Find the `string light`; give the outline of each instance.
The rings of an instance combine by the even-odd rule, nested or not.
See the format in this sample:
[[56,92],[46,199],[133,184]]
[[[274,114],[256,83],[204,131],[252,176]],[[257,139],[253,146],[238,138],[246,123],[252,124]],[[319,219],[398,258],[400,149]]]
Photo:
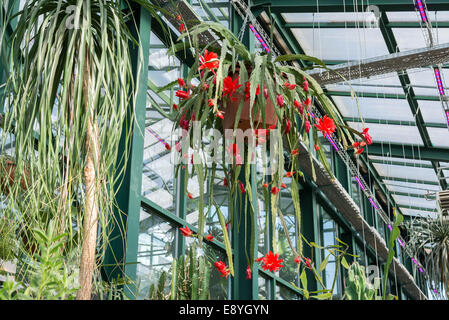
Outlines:
[[427,18],[426,9],[425,11],[424,6],[421,0],[416,0],[416,4],[418,8],[421,18],[423,22],[427,22],[428,19]]
[[440,95],[445,96],[444,89],[441,78],[440,71],[438,67],[435,67],[434,70],[434,72],[438,88]]
[[249,27],[251,31],[252,31],[256,38],[260,43],[267,53],[270,53],[270,50],[268,46],[262,38],[258,32],[251,23],[249,26]]

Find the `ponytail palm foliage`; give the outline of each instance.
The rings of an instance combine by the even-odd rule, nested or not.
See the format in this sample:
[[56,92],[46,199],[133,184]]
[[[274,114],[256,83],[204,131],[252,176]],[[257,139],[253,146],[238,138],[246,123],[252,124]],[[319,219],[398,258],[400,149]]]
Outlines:
[[[32,229],[38,227],[45,230],[50,221],[56,221],[59,234],[69,234],[64,250],[77,250],[80,255],[80,289],[77,295],[78,299],[90,299],[93,274],[97,261],[106,248],[113,213],[116,209],[114,198],[122,171],[117,164],[127,159],[127,143],[130,132],[124,124],[128,121],[127,116],[132,115],[134,87],[130,51],[130,44],[137,43],[127,26],[134,22],[132,14],[125,15],[119,0],[27,0],[23,9],[17,15],[2,18],[1,46],[3,55],[8,62],[4,101],[3,144],[9,136],[14,141],[12,155],[16,161],[15,177],[26,177],[26,189],[20,186],[20,179],[14,179],[6,199],[7,208],[4,212],[21,225],[23,243],[33,243]],[[7,31],[9,22],[16,18],[17,24],[12,33]],[[125,141],[125,148],[118,149],[120,140]],[[98,240],[96,230],[102,230]]]
[[410,237],[408,244],[413,251],[416,257],[419,257],[421,262],[426,269],[430,281],[438,289],[439,293],[446,292],[446,295],[449,299],[449,220],[441,216],[434,219],[416,219],[408,224],[408,233]]

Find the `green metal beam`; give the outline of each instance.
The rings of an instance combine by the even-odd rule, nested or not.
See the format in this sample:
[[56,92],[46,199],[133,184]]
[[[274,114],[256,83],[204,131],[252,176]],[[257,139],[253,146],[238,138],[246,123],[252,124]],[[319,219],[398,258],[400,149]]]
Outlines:
[[410,205],[400,205],[401,208],[416,210],[430,212],[437,212],[437,210],[436,209],[423,207]]
[[[412,121],[387,120],[383,119],[363,119],[364,124],[365,123],[379,124],[390,125],[411,126],[416,126],[416,122]],[[429,123],[427,122],[423,125],[428,128],[447,128],[447,124],[445,123]],[[361,122],[363,121],[359,118],[343,117],[343,120],[349,122]]]
[[434,167],[431,165],[424,164],[418,163],[413,163],[402,161],[391,160],[385,161],[387,160],[370,159],[370,162],[379,164],[388,165],[406,166],[408,167],[432,169]]
[[366,148],[369,155],[373,155],[390,157],[408,159],[421,160],[434,161],[449,162],[449,149],[432,147],[416,146],[399,144],[381,143],[374,143]]
[[[282,26],[285,28],[302,28],[306,29],[313,28],[321,29],[334,28],[343,28],[347,29],[358,28],[363,28],[367,26],[365,22],[356,22],[350,21],[348,22],[298,22],[286,23]],[[390,28],[421,28],[420,23],[418,22],[389,22],[386,26]],[[433,28],[449,28],[449,22],[431,22]]]
[[[407,99],[407,96],[404,94],[393,94],[381,93],[363,92],[355,91],[355,93],[360,99],[360,97],[367,98],[375,98],[380,99],[378,98],[395,99]],[[433,101],[440,101],[440,97],[438,96],[415,95],[414,99],[416,100]],[[347,91],[333,91],[331,90],[326,93],[331,96],[343,96],[352,97],[351,92]]]
[[[417,198],[424,199],[429,199],[427,198],[429,197],[424,194],[411,193],[403,192],[391,191],[393,192],[389,192],[393,195],[402,196]],[[430,200],[434,200],[436,199],[435,197]]]
[[[342,0],[337,1],[333,0],[319,0],[321,1],[311,0],[292,1],[290,0],[253,0],[253,7],[262,7],[266,8],[270,7],[271,12],[281,13],[292,12],[355,12],[353,11],[361,12],[365,11],[368,5],[372,5],[377,6],[380,10],[389,11],[415,11],[413,1],[395,0],[376,0],[364,1]],[[429,11],[434,11],[447,10],[449,5],[448,0],[427,0],[426,3]]]

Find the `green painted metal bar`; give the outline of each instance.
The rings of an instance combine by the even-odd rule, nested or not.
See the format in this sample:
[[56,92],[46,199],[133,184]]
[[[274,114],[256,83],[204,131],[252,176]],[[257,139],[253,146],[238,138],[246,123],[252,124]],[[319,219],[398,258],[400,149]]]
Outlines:
[[[149,54],[149,31],[151,27],[151,16],[146,10],[142,10],[139,5],[132,4],[130,9],[133,13],[136,23],[129,22],[129,27],[134,36],[141,39],[140,43],[142,55],[135,44],[130,43],[130,48],[132,59],[132,66],[137,88],[137,93],[134,107],[135,111],[134,118],[131,112],[132,108],[128,111],[127,118],[128,123],[124,124],[125,128],[132,127],[131,147],[127,165],[124,161],[120,154],[118,167],[125,167],[122,183],[117,191],[116,197],[118,207],[115,214],[116,223],[111,229],[111,239],[105,261],[106,266],[103,270],[103,274],[108,281],[125,276],[135,282],[136,277],[140,208],[139,198],[141,193],[144,136],[146,103],[146,83]],[[124,294],[130,298],[135,298],[137,287],[126,285]],[[124,150],[127,146],[125,141],[127,138],[125,129],[120,142],[119,150]]]
[[[395,0],[376,0],[364,1],[342,0],[338,1],[332,0],[322,0],[318,1],[314,0],[303,0],[299,1],[283,0],[253,0],[253,7],[262,7],[266,8],[270,7],[272,12],[280,13],[301,12],[354,12],[361,12],[365,11],[367,6],[370,5],[376,6],[380,9],[386,11],[415,11],[413,1]],[[427,0],[426,4],[429,11],[434,11],[447,10],[449,3],[445,0]]]
[[[390,125],[411,126],[416,126],[416,122],[412,121],[387,120],[383,119],[369,119],[363,118],[363,122],[367,123],[378,124]],[[447,128],[447,124],[443,123],[432,123],[426,122],[423,126],[430,128],[442,128],[446,129]],[[343,120],[347,122],[362,122],[362,119],[359,118],[343,117]]]
[[[408,98],[405,94],[397,94],[379,93],[365,92],[355,91],[355,93],[360,99],[360,97],[365,98],[374,98],[378,99],[382,98],[393,99],[401,99],[403,100]],[[351,92],[347,91],[340,91],[330,90],[326,92],[329,96],[341,96],[352,97]],[[415,95],[415,100],[432,101],[436,101],[440,102],[440,97],[436,96],[419,95]]]
[[402,207],[401,208],[417,210],[421,211],[430,212],[437,212],[437,210],[432,208],[423,207],[419,206],[405,205],[402,204],[398,206]]
[[402,144],[378,143],[374,143],[367,147],[367,154],[372,155],[408,159],[417,159],[421,160],[434,161],[449,162],[449,149],[444,148],[430,147],[407,145]]
[[[316,29],[339,28],[351,29],[356,28],[370,28],[371,25],[363,21],[357,21],[359,22],[351,21],[345,22],[296,22],[286,23],[282,26],[285,28],[301,28],[305,29],[316,28]],[[389,22],[386,27],[393,28],[421,28],[420,23],[418,22]],[[440,22],[432,21],[431,23],[433,28],[449,28],[449,22]]]

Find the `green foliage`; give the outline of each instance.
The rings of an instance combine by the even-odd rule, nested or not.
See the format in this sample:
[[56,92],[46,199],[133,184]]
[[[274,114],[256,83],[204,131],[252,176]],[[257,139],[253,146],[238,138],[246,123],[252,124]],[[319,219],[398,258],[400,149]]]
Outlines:
[[346,281],[347,285],[345,291],[344,298],[348,300],[382,300],[381,296],[377,295],[379,291],[380,285],[380,279],[376,278],[374,281],[374,285],[370,283],[366,277],[365,267],[361,266],[358,262],[355,262],[349,267],[348,274]]
[[156,285],[152,284],[149,291],[149,296],[151,300],[207,300],[210,298],[209,285],[211,268],[210,264],[203,255],[197,256],[197,252],[196,245],[192,243],[186,256],[181,256],[178,258],[173,260],[170,272],[171,276],[169,291],[168,293],[166,292],[167,282],[167,272],[163,271]]
[[[13,221],[3,216],[0,216],[0,260],[8,261],[14,258],[16,250],[17,250],[16,231],[17,228]],[[1,261],[0,264],[1,267]]]
[[58,235],[56,233],[54,223],[50,223],[47,231],[37,229],[33,230],[38,247],[33,257],[26,256],[25,259],[28,263],[23,273],[27,274],[16,281],[8,278],[0,289],[0,299],[16,299],[21,300],[25,299],[42,300],[54,300],[58,299],[67,300],[75,299],[77,289],[77,270],[67,262],[61,252],[65,243],[66,234]]

